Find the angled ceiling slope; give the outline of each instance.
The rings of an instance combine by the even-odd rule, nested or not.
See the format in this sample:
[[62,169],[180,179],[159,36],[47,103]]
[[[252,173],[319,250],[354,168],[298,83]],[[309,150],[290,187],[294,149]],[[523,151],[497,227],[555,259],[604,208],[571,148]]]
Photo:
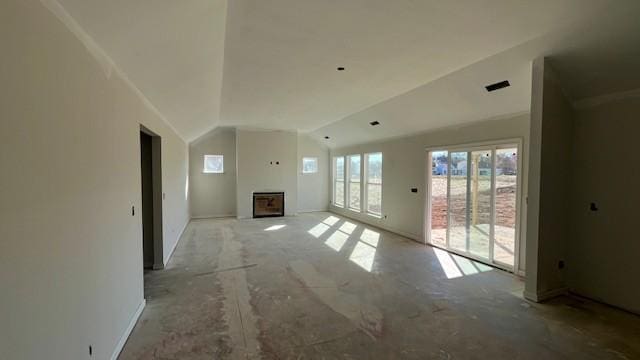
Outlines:
[[[529,1],[495,0],[476,1],[406,0],[269,0],[191,0],[187,1],[127,0],[57,0],[114,61],[130,79],[188,142],[218,126],[246,127],[311,132],[322,141],[324,130],[343,135],[341,142],[324,142],[331,146],[374,140],[379,136],[367,131],[358,131],[359,121],[382,120],[376,131],[384,131],[387,136],[404,134],[528,109],[528,65],[533,56],[556,54],[551,52],[573,44],[557,34],[591,26],[598,30],[584,31],[588,39],[606,41],[611,38],[599,35],[601,19],[608,19],[605,25],[613,27],[618,17],[624,25],[637,19],[639,0],[547,0]],[[558,69],[567,69],[567,78],[581,78],[580,72],[593,70],[591,63],[578,70],[562,60],[581,58],[579,49],[575,52],[558,53]],[[425,97],[429,98],[431,117],[411,108],[407,117],[397,118],[397,107],[419,104]],[[483,85],[506,79],[512,80],[512,87],[499,91],[492,100],[486,100]],[[570,87],[570,92],[583,97],[596,91],[580,92],[584,85]],[[395,116],[393,128],[389,129],[389,119]],[[625,86],[635,84],[626,77]],[[635,59],[627,59],[625,66],[632,64]],[[402,103],[413,96],[414,102]],[[401,100],[393,99],[408,92]]]
[[173,126],[185,140],[190,141],[218,125],[219,120],[227,4],[226,0],[159,1],[153,0],[57,0],[65,9],[114,61],[117,65]]
[[[355,0],[349,1],[327,0],[320,1],[280,0],[265,1],[235,0],[229,2],[221,120],[226,125],[300,130],[307,131],[314,130],[481,60],[558,29],[567,24],[582,20],[602,11],[603,0],[549,0],[527,1],[499,0],[474,1],[408,0]],[[336,71],[337,67],[346,67],[345,71]]]
[[[556,70],[566,94],[575,103],[605,94],[624,93],[640,88],[640,73],[637,69],[640,59],[640,1],[620,0],[596,13],[598,2],[591,2],[591,12],[581,12],[582,16],[553,31],[429,82],[412,90],[379,103],[311,132],[312,136],[332,147],[340,147],[404,136],[451,126],[459,126],[481,120],[507,117],[530,111],[531,61],[540,56],[547,57]],[[483,86],[508,79],[512,86],[490,93]],[[379,121],[380,125],[373,127],[369,126],[370,121]]]

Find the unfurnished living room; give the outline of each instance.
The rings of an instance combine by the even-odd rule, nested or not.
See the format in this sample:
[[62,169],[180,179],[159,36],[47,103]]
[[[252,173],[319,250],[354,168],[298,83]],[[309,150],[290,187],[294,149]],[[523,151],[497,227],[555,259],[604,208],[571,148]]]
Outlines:
[[640,0],[0,0],[0,360],[152,359],[640,359],[640,210],[640,163],[634,146],[640,135]]

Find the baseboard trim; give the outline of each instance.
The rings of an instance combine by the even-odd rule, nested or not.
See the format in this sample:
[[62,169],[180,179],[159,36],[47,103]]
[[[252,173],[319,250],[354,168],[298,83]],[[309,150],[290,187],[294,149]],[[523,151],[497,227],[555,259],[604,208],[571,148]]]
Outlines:
[[588,295],[584,295],[577,291],[573,289],[569,289],[568,294],[571,296],[594,302],[602,305],[610,307],[629,313],[640,316],[640,309],[627,308],[625,307],[609,303],[602,299],[596,297],[592,297]]
[[558,296],[565,295],[569,293],[568,288],[566,287],[560,287],[562,288],[553,289],[538,293],[535,293],[526,291],[525,290],[523,294],[526,299],[536,302],[542,302]]
[[325,208],[326,209],[322,209],[312,210],[314,209],[308,210],[299,210],[298,212],[299,214],[306,213],[324,212],[329,212],[329,210]]
[[167,256],[163,261],[163,268],[165,268],[173,255],[177,246],[181,239],[181,238],[191,220],[187,220],[189,221],[186,221],[183,227],[179,233],[176,240]]
[[142,298],[142,301],[133,315],[125,331],[118,342],[114,351],[111,357],[111,360],[116,360],[120,354],[124,347],[139,318],[141,316],[142,312],[146,305],[146,300]]
[[393,233],[404,237],[424,245],[424,241],[421,240],[419,235],[413,234],[387,226],[376,221],[372,221],[363,217],[359,216],[354,216],[354,214],[349,214],[348,212],[340,210],[331,207],[328,211],[329,212],[370,225]]
[[194,220],[207,219],[226,218],[235,218],[236,216],[236,214],[223,214],[219,215],[205,215],[191,216],[191,219]]

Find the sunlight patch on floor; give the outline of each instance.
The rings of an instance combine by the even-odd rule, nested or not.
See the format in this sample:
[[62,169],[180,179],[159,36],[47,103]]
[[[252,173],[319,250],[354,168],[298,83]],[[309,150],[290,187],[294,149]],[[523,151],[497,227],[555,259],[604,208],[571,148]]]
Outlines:
[[337,230],[325,241],[325,245],[329,246],[329,247],[338,252],[340,251],[350,236],[338,230]]
[[321,224],[318,224],[308,231],[308,233],[312,235],[317,238],[318,238],[331,227],[323,223],[319,223]]
[[437,248],[432,248],[438,260],[443,271],[449,280],[450,279],[472,275],[493,270],[493,268],[484,264],[480,263],[458,255],[450,253],[444,250]]
[[281,229],[285,227],[287,225],[282,224],[278,225],[273,225],[263,230],[266,231],[273,231]]
[[441,267],[445,274],[448,279],[458,278],[463,276],[461,272],[448,252],[437,248],[432,248],[439,262]]
[[471,275],[479,273],[479,271],[477,267],[475,267],[472,261],[468,259],[454,254],[450,254],[450,255],[458,266],[458,267],[462,272],[465,275]]
[[353,262],[365,270],[371,272],[375,257],[376,252],[376,248],[362,242],[358,242],[349,258]]
[[352,234],[352,233],[357,227],[357,225],[349,222],[347,221],[345,221],[343,225],[340,228],[340,230],[348,234]]
[[334,216],[330,216],[323,220],[323,223],[328,225],[331,226],[335,225],[340,219]]
[[378,246],[379,239],[380,237],[380,233],[365,228],[360,237],[360,240],[374,247]]

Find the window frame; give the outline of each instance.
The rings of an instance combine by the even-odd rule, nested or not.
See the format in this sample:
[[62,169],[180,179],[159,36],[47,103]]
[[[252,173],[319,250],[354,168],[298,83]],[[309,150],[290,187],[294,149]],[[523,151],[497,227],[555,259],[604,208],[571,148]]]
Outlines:
[[[319,171],[319,158],[317,157],[302,157],[302,174],[306,174],[304,175],[311,174],[317,174]],[[315,170],[313,171],[305,171],[305,165],[304,167],[305,161],[306,160],[313,160],[315,163]]]
[[[202,173],[207,174],[223,174],[224,172],[224,155],[215,155],[205,154],[203,157],[203,168]],[[209,158],[220,158],[222,163],[222,166],[220,171],[210,170],[207,169],[207,159]]]
[[[346,175],[346,156],[334,156],[332,162],[332,187],[333,191],[332,198],[333,206],[341,208],[345,208],[346,198],[346,183],[345,179]],[[343,194],[342,204],[338,204],[336,201],[336,186],[338,182],[342,182]],[[337,162],[341,157],[343,162],[342,164],[343,170],[343,174],[342,179],[338,179],[337,172]]]
[[[351,154],[346,156],[346,162],[345,160],[346,167],[345,172],[346,182],[345,180],[346,188],[345,205],[347,209],[356,212],[363,212],[363,173],[363,158],[362,154],[358,153],[356,154]],[[355,208],[351,206],[351,186],[352,181],[351,176],[351,157],[359,157],[360,169],[360,175],[358,180],[360,193],[359,196],[359,208]]]
[[[376,152],[366,153],[365,152],[364,157],[365,160],[363,164],[364,168],[362,175],[364,186],[364,195],[365,205],[362,210],[369,215],[374,217],[381,218],[383,211],[382,212],[383,194],[382,188],[383,184],[383,167],[384,169],[383,153],[380,151]],[[371,183],[369,180],[369,159],[371,155],[377,155],[380,154],[380,183]],[[378,213],[369,210],[369,185],[371,184],[380,186],[380,212]]]

